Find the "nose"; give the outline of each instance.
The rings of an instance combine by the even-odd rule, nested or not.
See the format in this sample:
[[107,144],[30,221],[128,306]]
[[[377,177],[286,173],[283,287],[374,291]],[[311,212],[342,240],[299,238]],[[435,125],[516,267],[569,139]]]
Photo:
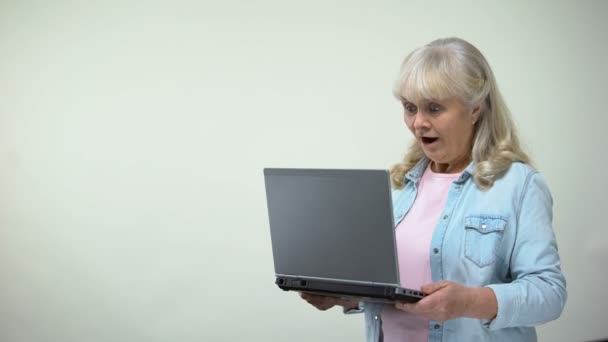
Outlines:
[[425,115],[422,113],[418,112],[414,117],[413,122],[413,127],[415,131],[423,131],[421,132],[427,131],[430,127],[430,123],[427,119]]

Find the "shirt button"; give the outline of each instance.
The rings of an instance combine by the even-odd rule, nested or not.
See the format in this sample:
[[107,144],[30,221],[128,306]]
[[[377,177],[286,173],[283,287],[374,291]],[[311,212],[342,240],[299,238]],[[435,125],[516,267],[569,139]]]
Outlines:
[[444,215],[443,218],[445,221],[448,217],[448,215]]
[[482,224],[481,228],[483,229],[481,230],[485,230],[487,228],[486,224]]
[[433,250],[434,254],[438,254],[439,253],[439,249],[438,248],[434,248]]
[[377,316],[376,314],[374,317],[374,320],[378,320],[379,318],[378,314]]
[[435,324],[434,327],[434,329],[438,330],[438,328],[439,330],[441,326],[440,325],[440,324]]

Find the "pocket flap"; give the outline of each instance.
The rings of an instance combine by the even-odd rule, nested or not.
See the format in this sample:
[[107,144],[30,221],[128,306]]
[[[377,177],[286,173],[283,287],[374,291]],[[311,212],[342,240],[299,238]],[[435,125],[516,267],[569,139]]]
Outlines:
[[474,229],[482,233],[499,232],[504,230],[507,222],[505,218],[493,216],[470,216],[465,218],[465,229]]

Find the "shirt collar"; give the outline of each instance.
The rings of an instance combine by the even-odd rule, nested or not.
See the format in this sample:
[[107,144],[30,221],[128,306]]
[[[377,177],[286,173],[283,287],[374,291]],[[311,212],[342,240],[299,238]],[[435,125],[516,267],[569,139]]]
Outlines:
[[[406,173],[405,178],[415,184],[419,182],[430,161],[427,157],[423,157],[411,170]],[[465,182],[472,176],[475,166],[475,161],[472,161],[462,173],[458,179],[453,183],[460,184]]]

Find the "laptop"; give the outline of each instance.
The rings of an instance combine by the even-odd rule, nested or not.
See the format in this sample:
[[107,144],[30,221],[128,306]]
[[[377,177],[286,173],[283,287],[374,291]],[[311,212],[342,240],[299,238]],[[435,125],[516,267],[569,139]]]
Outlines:
[[397,301],[406,302],[416,302],[425,296],[421,291],[400,287],[389,173],[387,170],[361,170],[264,168],[264,174],[276,283],[281,290],[306,292],[359,300],[392,303]]

